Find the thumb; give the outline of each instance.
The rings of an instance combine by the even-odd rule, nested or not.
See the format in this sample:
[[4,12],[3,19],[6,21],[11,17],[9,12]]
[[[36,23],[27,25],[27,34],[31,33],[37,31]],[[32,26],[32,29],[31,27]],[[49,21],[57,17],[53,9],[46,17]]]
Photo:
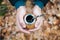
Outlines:
[[26,28],[26,24],[22,21],[21,23],[20,21],[20,25],[24,28]]
[[38,19],[37,17],[37,20],[35,24],[35,28],[36,27],[38,26],[39,28],[42,24],[44,20],[44,18],[43,17],[39,17]]
[[37,18],[37,20],[35,24],[35,28],[36,27],[40,24],[40,18]]

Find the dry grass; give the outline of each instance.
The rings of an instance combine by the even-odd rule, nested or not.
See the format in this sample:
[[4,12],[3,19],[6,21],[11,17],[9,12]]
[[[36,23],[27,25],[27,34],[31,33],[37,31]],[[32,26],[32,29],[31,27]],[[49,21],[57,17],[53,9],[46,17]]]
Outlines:
[[[45,8],[44,6],[44,9],[42,11],[43,14],[47,14],[45,15],[45,19],[44,22],[42,26],[42,30],[39,30],[35,32],[31,33],[31,35],[27,35],[23,33],[16,30],[16,26],[15,24],[16,18],[15,20],[16,13],[15,8],[14,10],[14,6],[13,8],[9,2],[7,3],[6,3],[8,7],[9,11],[5,16],[1,17],[0,18],[0,37],[1,35],[4,36],[4,40],[11,40],[9,39],[14,40],[60,40],[60,4],[56,2],[59,2],[59,0],[55,0],[57,1],[51,1],[54,3],[50,3],[50,1],[46,6]],[[6,0],[2,3],[7,2]]]

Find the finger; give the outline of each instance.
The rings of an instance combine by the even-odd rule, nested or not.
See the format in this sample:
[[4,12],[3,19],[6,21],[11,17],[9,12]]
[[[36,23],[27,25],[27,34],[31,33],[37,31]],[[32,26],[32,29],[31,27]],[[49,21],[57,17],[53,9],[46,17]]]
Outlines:
[[36,31],[40,29],[40,25],[39,27],[40,23],[40,20],[41,22],[40,18],[37,18],[37,20],[35,24],[35,29],[29,30],[30,31]]
[[21,30],[23,33],[30,34],[30,32],[26,30],[23,29]]
[[42,18],[37,18],[40,20],[37,20],[36,24],[35,22],[35,29],[29,30],[30,31],[34,31],[32,32],[43,29],[41,27],[43,23],[44,19],[43,17],[41,21],[40,19]]
[[[35,25],[35,29],[29,30],[30,31],[35,31],[40,29],[43,19],[42,21],[42,17],[38,17],[36,22]],[[37,16],[42,14],[41,11],[41,10],[36,4],[33,10],[34,15],[36,15]]]
[[35,22],[35,27],[39,26],[41,20],[40,17],[38,17],[36,23]]
[[30,34],[30,32],[26,30],[23,29],[19,23],[18,20],[17,15],[16,18],[16,25],[19,30],[24,33]]
[[38,26],[37,28],[29,30],[30,32],[34,32],[40,29],[39,28]]
[[24,24],[23,17],[24,16],[26,11],[25,7],[21,7],[17,9],[16,21],[16,24],[18,28],[21,32],[28,33],[29,35],[30,32],[22,28],[23,27],[27,25]]
[[40,24],[39,19],[37,22],[36,20],[35,27],[35,28],[28,31],[35,31],[39,30],[39,22]]
[[20,7],[17,11],[18,15],[17,15],[19,19],[19,21],[24,28],[26,27],[25,23],[23,19],[23,18],[26,13],[26,8],[22,6],[23,7]]
[[[34,15],[39,16],[37,15],[42,15],[41,10],[42,9],[38,7],[40,6],[35,5],[35,8],[34,6],[33,11]],[[35,24],[36,24],[35,26],[36,28],[38,24],[39,25],[40,18],[37,18],[37,20]]]

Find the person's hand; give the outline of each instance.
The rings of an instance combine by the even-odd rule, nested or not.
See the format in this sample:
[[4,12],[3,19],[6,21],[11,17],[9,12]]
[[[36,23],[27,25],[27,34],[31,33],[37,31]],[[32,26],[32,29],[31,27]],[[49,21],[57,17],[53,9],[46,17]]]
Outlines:
[[[43,25],[43,20],[44,20],[43,16],[39,17],[38,17],[36,22],[35,25],[35,29],[29,30],[30,31],[35,31],[41,29],[42,23]],[[40,7],[36,5],[33,9],[33,12],[35,16],[42,15],[41,10],[41,8]]]
[[31,33],[27,30],[23,29],[24,27],[25,29],[26,25],[24,22],[23,17],[26,13],[26,9],[25,6],[20,6],[17,10],[16,20],[16,24],[19,30],[22,32],[30,34]]

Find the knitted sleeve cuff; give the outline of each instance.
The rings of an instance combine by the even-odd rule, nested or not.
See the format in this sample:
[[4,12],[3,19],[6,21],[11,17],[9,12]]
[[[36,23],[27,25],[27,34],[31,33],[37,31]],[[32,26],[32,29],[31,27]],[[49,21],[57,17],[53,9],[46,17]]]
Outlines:
[[19,2],[16,2],[14,6],[15,6],[16,10],[17,9],[21,6],[24,6],[25,4],[25,2],[21,1],[17,1]]
[[41,9],[45,6],[44,5],[41,1],[37,1],[36,0],[35,5],[38,5]]

